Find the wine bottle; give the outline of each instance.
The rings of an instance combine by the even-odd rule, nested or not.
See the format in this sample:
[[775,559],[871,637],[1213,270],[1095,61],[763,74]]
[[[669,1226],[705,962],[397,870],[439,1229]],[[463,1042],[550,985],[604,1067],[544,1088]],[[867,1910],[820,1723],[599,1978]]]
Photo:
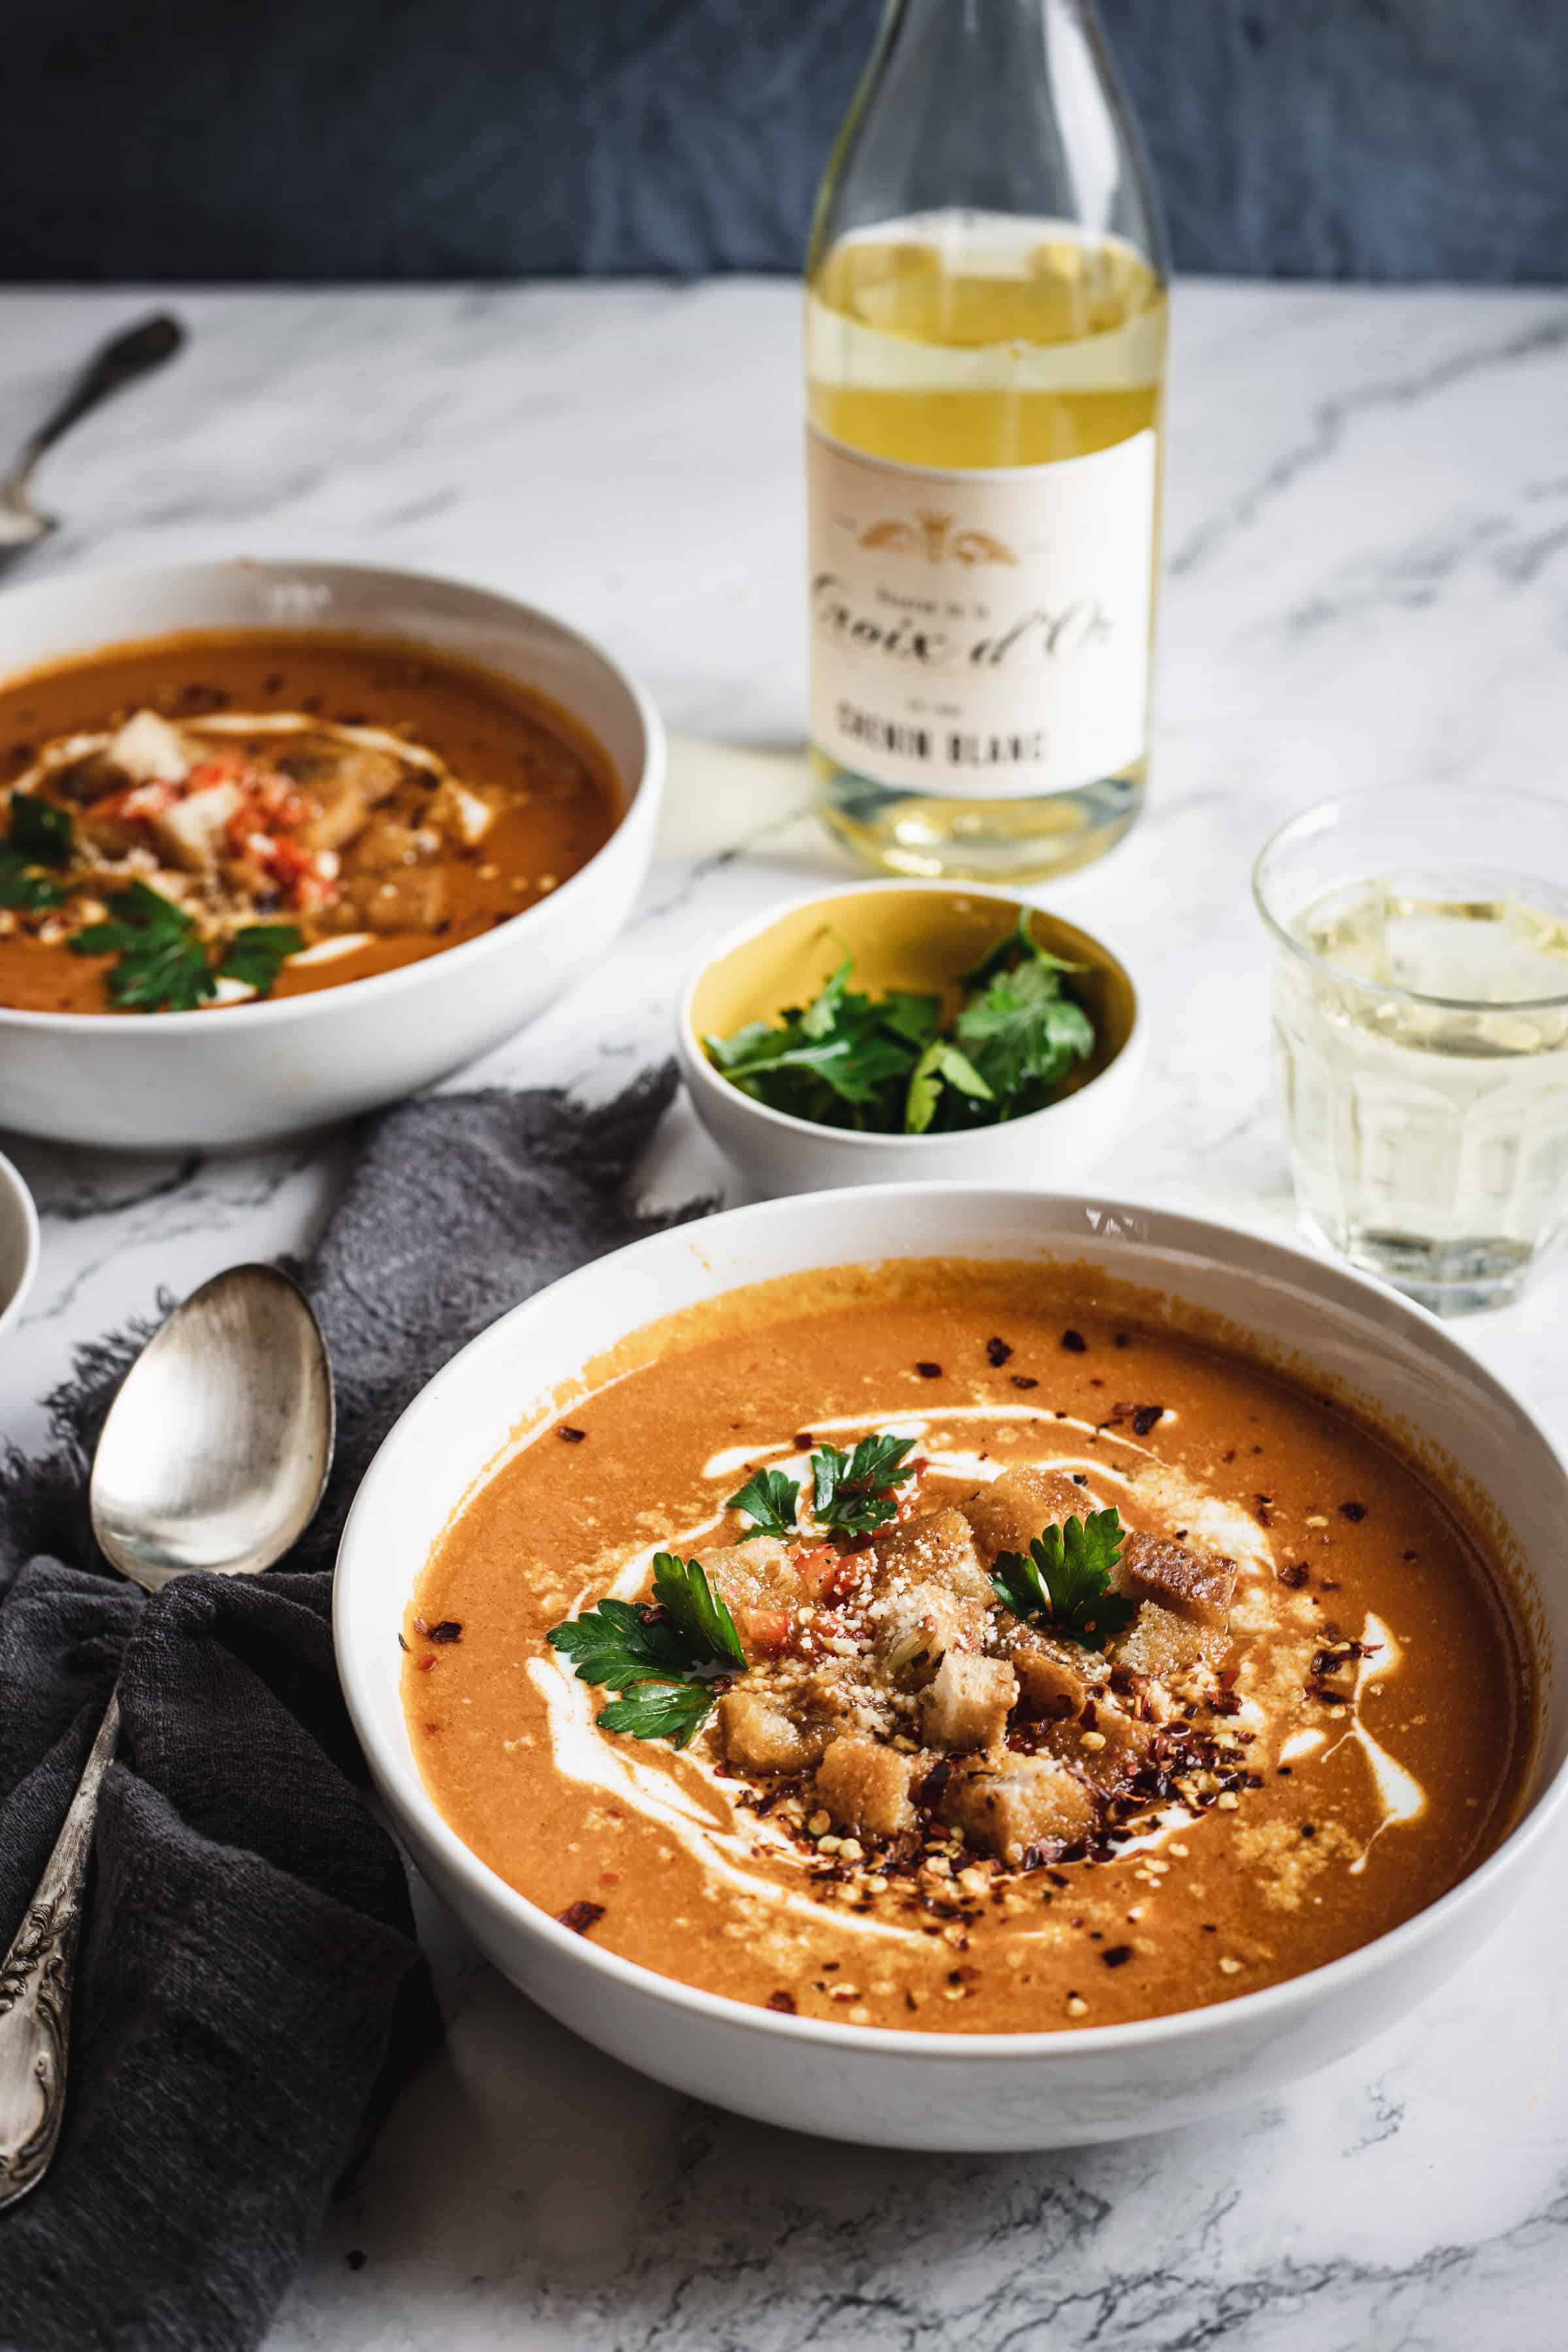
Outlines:
[[868,861],[897,873],[1013,880],[1068,869],[1103,854],[1136,818],[1146,782],[1168,299],[1162,237],[1134,131],[1088,0],[890,0],[872,58],[837,142],[818,202],[807,268],[806,372],[812,747],[820,812],[832,831]]

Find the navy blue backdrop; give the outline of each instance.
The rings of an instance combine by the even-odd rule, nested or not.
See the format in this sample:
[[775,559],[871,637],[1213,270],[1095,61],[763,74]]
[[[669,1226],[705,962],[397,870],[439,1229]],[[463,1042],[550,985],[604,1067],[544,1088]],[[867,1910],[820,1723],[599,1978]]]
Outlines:
[[[879,0],[0,0],[0,278],[23,279],[426,278],[797,268],[817,173],[875,28]],[[1568,278],[1568,0],[1104,0],[1101,13],[1145,127],[1181,267],[1281,276],[1551,280]]]

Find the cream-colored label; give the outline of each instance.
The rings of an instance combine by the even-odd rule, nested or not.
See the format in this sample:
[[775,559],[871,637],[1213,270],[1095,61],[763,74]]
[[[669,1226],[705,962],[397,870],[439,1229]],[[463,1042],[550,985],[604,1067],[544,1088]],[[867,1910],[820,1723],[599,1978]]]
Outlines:
[[1120,772],[1146,751],[1157,448],[1152,429],[1088,457],[1019,468],[942,470],[874,459],[811,429],[808,448],[813,741],[847,768],[883,783],[949,796],[997,798],[1068,791]]

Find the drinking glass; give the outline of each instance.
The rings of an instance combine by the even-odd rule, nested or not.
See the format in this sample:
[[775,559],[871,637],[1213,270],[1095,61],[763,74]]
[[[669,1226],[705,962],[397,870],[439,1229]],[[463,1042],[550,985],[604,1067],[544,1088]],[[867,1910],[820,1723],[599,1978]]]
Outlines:
[[1302,1220],[1339,1253],[1442,1315],[1460,1314],[1513,1300],[1562,1228],[1568,1207],[1568,804],[1521,791],[1492,789],[1458,793],[1379,793],[1322,803],[1289,820],[1266,845],[1254,868],[1254,897],[1275,943],[1274,1034],[1277,1077]]

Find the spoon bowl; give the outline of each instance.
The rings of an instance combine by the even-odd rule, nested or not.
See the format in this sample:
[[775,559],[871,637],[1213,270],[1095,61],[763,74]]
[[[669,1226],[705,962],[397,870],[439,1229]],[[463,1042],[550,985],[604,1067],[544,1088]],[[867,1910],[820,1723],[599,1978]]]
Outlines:
[[273,1267],[255,1263],[228,1269],[199,1287],[171,1314],[128,1373],[105,1423],[90,1475],[89,1507],[95,1537],[113,1566],[152,1592],[174,1577],[198,1569],[236,1575],[258,1572],[283,1555],[308,1526],[321,1500],[333,1449],[333,1399],[326,1349],[313,1314],[295,1283]]

